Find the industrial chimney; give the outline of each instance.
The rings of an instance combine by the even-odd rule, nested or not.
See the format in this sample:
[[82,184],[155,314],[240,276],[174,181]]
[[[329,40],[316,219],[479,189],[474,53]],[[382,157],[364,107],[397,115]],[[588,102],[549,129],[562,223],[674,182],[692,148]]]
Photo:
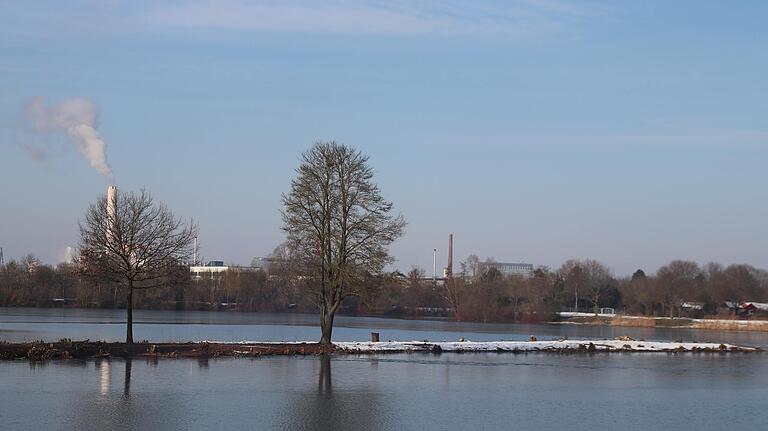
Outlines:
[[115,220],[116,214],[116,208],[117,190],[116,186],[108,186],[107,195],[107,203],[106,207],[107,215],[107,230],[108,240],[110,243],[113,239],[113,225]]
[[453,233],[449,234],[448,249],[448,258],[446,270],[446,278],[452,278],[453,273],[452,269],[453,269]]

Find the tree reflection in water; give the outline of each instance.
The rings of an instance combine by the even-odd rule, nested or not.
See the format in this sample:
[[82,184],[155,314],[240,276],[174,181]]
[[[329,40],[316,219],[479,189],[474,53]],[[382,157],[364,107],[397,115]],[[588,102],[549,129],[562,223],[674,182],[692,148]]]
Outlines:
[[209,358],[205,357],[202,357],[198,358],[198,366],[199,370],[206,372],[209,370]]
[[[290,399],[281,415],[281,424],[280,428],[298,430],[371,430],[396,428],[396,416],[387,414],[385,405],[376,388],[369,385],[358,385],[355,379],[346,374],[342,377],[341,384],[337,383],[334,388],[332,370],[334,359],[328,355],[319,356],[318,384],[316,393],[308,392],[300,394]],[[363,367],[353,367],[356,372],[366,372]]]
[[[146,378],[157,364],[150,361],[136,361],[128,359],[103,359],[95,362],[95,369],[99,376],[94,380],[95,386],[91,391],[82,392],[76,401],[70,421],[74,430],[143,430],[168,429],[168,424],[178,424],[178,429],[182,429],[187,419],[178,399],[179,395],[174,390],[165,388],[158,390],[156,385],[150,383],[149,387],[156,389],[147,391]],[[123,381],[118,381],[122,373]]]
[[331,360],[330,355],[322,355],[320,359],[320,369],[319,376],[318,395],[331,394],[332,390]]
[[125,359],[124,383],[123,398],[126,399],[130,398],[130,387],[131,379],[132,359],[130,358]]

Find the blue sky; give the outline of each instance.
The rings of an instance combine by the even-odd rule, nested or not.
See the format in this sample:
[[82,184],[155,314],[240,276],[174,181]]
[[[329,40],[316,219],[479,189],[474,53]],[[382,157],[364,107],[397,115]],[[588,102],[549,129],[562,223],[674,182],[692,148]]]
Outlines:
[[[431,270],[431,249],[436,246],[444,263],[448,232],[454,232],[457,261],[469,254],[557,267],[568,258],[596,258],[622,276],[638,268],[653,271],[673,258],[766,266],[768,151],[768,2],[647,1],[367,2],[123,2],[119,1],[21,2],[0,0],[0,241],[9,259],[31,252],[54,264],[68,246],[77,244],[77,220],[107,185],[63,136],[31,132],[22,112],[35,96],[54,104],[72,98],[88,98],[99,107],[99,128],[120,189],[148,188],[178,214],[199,222],[203,257],[247,264],[253,256],[267,255],[281,240],[279,195],[287,190],[300,153],[314,141],[331,139],[350,144],[369,154],[382,190],[409,222],[406,235],[391,248],[401,270],[416,264]],[[45,156],[29,154],[30,145],[45,150]]]

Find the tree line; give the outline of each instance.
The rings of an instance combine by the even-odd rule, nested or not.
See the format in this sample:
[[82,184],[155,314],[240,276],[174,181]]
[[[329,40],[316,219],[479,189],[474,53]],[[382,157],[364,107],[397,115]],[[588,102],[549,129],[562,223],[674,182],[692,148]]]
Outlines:
[[[351,288],[339,307],[340,313],[402,317],[441,316],[466,321],[491,322],[532,322],[553,320],[557,311],[592,311],[597,308],[610,307],[621,313],[644,316],[686,317],[729,316],[735,312],[726,303],[768,302],[768,272],[743,264],[724,266],[713,262],[700,267],[696,262],[675,260],[660,268],[653,275],[637,269],[631,276],[616,277],[606,265],[594,260],[568,260],[555,270],[540,266],[528,277],[503,275],[493,267],[481,273],[473,274],[463,271],[452,278],[433,283],[420,268],[414,268],[408,273],[368,273]],[[316,281],[302,276],[302,272],[290,258],[285,247],[279,247],[272,256],[284,256],[266,271],[241,272],[230,271],[218,276],[206,276],[196,280],[187,275],[177,283],[164,287],[137,291],[133,299],[136,307],[146,309],[187,310],[228,310],[248,312],[317,312]],[[53,266],[41,264],[34,256],[30,255],[17,261],[13,260],[0,267],[0,306],[110,308],[126,308],[126,298],[117,286],[83,276],[76,265],[64,264]]]
[[595,312],[601,308],[613,308],[616,312],[642,316],[673,317],[700,317],[713,316],[726,317],[738,313],[738,305],[747,301],[768,303],[768,272],[745,264],[723,265],[714,262],[700,267],[696,262],[675,260],[659,268],[655,274],[647,274],[641,269],[626,277],[616,277],[607,266],[596,260],[568,260],[554,271],[546,267],[536,268],[529,277],[505,276],[492,267],[483,273],[447,281],[446,288],[457,318],[478,321],[535,321],[552,319],[557,311]]

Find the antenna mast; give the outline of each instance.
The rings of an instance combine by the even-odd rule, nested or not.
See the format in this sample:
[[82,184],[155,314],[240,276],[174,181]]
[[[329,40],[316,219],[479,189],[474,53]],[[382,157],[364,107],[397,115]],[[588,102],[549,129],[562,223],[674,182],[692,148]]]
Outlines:
[[435,247],[433,250],[433,282],[435,285],[437,281],[436,264],[436,254],[437,250]]

